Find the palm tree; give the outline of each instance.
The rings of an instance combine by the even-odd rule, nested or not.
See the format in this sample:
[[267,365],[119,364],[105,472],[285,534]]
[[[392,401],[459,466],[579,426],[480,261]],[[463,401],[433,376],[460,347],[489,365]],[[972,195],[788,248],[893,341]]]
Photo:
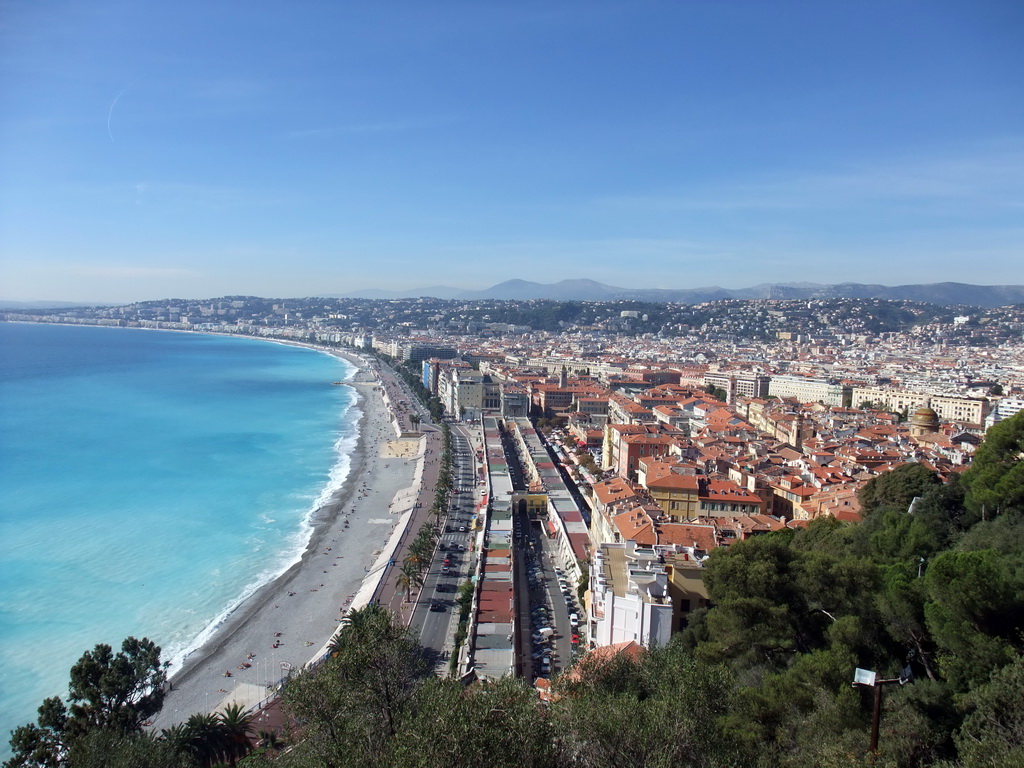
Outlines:
[[416,537],[410,545],[410,550],[415,550],[417,556],[420,561],[429,561],[430,556],[434,547],[434,536],[429,524],[424,524],[419,530]]
[[406,561],[403,565],[401,570],[396,578],[399,584],[403,589],[405,596],[405,602],[410,602],[411,593],[414,588],[423,584],[423,580],[419,566],[414,562]]
[[410,549],[410,551],[403,560],[402,567],[403,571],[407,569],[413,570],[414,569],[417,574],[423,567],[423,561],[420,556]]
[[248,737],[253,733],[252,725],[253,713],[248,711],[246,707],[238,703],[233,702],[224,707],[223,711],[219,713],[219,719],[225,743],[225,754],[233,766],[238,758],[245,757],[251,750],[251,744]]
[[260,742],[257,746],[262,746],[269,750],[279,750],[283,745],[276,731],[271,730],[261,729],[257,734],[259,738]]
[[184,726],[183,733],[184,739],[183,750],[195,758],[202,766],[211,766],[218,762],[223,755],[227,744],[224,731],[219,717],[213,714],[205,713],[196,713],[189,717]]
[[[335,638],[335,642],[341,640],[346,642],[350,639],[356,642],[372,641],[376,637],[380,636],[390,628],[393,622],[394,616],[388,609],[378,604],[372,603],[349,612],[342,620],[342,629]],[[341,642],[339,646],[345,643]]]
[[404,602],[409,602],[413,581],[412,576],[404,569],[396,575],[396,584],[398,589],[404,596]]
[[173,745],[177,751],[185,751],[187,746],[190,735],[184,723],[180,723],[162,730],[160,736],[163,740]]
[[423,524],[419,530],[416,538],[410,546],[410,550],[414,545],[422,560],[429,561],[431,556],[440,531],[438,526],[434,523],[428,521]]

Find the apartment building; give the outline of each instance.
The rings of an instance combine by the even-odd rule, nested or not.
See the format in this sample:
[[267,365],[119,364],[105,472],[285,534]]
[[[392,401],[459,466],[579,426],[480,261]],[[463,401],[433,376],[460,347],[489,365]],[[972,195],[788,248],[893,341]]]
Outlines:
[[782,398],[795,398],[799,403],[820,402],[826,405],[841,406],[849,406],[852,396],[852,386],[824,379],[785,375],[774,375],[770,377],[767,396]]
[[764,398],[768,396],[770,377],[764,375],[747,372],[713,372],[709,371],[704,373],[703,384],[704,388],[713,387],[723,390],[727,393],[727,404],[735,403],[737,397]]
[[856,408],[867,402],[880,408],[896,412],[905,411],[912,413],[920,407],[931,407],[942,421],[975,424],[983,424],[988,411],[988,401],[984,399],[941,395],[930,395],[925,393],[889,387],[852,387],[852,403]]

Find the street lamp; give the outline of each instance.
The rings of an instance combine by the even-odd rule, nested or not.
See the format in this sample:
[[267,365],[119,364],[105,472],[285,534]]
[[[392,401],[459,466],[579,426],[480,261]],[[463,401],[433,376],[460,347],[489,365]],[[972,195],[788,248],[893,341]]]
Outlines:
[[890,679],[880,679],[874,671],[856,668],[853,686],[874,687],[874,701],[871,738],[869,750],[873,754],[877,753],[878,747],[879,733],[882,699],[882,686],[895,683],[902,685],[913,681],[913,674],[911,669],[909,664],[901,670],[899,677]]

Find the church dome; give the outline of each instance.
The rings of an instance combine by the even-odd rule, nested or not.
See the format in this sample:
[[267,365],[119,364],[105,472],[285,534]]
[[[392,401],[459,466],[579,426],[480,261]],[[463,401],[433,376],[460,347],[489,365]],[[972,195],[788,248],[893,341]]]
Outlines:
[[915,411],[911,419],[911,425],[917,427],[931,431],[937,431],[940,424],[940,420],[938,415],[931,407],[921,407]]

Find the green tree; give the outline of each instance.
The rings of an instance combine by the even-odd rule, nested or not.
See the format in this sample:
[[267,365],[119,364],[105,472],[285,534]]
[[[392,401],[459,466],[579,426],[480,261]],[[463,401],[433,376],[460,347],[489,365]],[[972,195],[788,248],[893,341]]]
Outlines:
[[416,692],[410,718],[389,745],[379,764],[401,768],[405,766],[444,766],[448,768],[475,768],[482,765],[491,768],[553,767],[559,764],[556,760],[556,735],[544,710],[538,706],[535,691],[521,680],[509,678],[468,687],[456,680],[431,678]]
[[728,393],[722,388],[714,386],[710,386],[706,388],[707,395],[720,402],[727,402],[728,398]]
[[1011,558],[990,550],[967,552],[947,552],[934,559],[925,576],[929,600],[924,606],[927,625],[939,649],[938,660],[945,677],[958,690],[965,690],[986,680],[991,673],[1011,661],[1015,649],[1020,652],[1024,634],[1024,585],[1021,581],[1019,557]]
[[148,731],[124,734],[103,730],[96,730],[84,735],[76,741],[66,763],[73,768],[200,768],[199,764],[187,753],[179,749],[177,744]]
[[1024,552],[1024,513],[1007,513],[996,518],[979,522],[969,529],[956,543],[955,549],[962,551],[992,550],[1004,555],[1017,556]]
[[875,602],[884,629],[895,642],[912,651],[912,655],[930,680],[938,680],[938,673],[934,659],[936,649],[926,625],[924,606],[927,593],[924,580],[916,577],[911,569],[897,566],[886,569],[881,586],[875,596]]
[[1024,410],[1009,418],[994,425],[986,432],[985,440],[977,451],[971,466],[963,475],[963,482],[967,489],[966,503],[969,509],[984,518],[993,517],[1006,511],[1024,511],[1024,425]]
[[863,513],[870,514],[883,507],[906,511],[915,497],[923,496],[941,482],[933,471],[918,463],[909,463],[901,465],[890,471],[877,476],[868,481],[858,494]]
[[645,658],[634,660],[620,656],[608,661],[581,661],[579,673],[569,680],[559,679],[555,685],[560,697],[552,707],[554,731],[559,735],[564,763],[584,767],[640,765],[647,766],[719,766],[743,764],[738,758],[735,742],[724,737],[718,722],[730,711],[733,700],[733,687],[729,674],[722,667],[701,663],[677,642],[651,652]]
[[144,722],[161,710],[165,694],[166,666],[160,662],[160,648],[146,638],[140,640],[130,636],[122,642],[121,651],[115,655],[109,645],[98,644],[92,652],[87,652],[71,670],[68,729],[72,732],[101,728],[122,732],[138,731]]
[[37,722],[19,726],[13,730],[9,743],[13,757],[4,764],[6,768],[17,768],[21,766],[38,766],[42,768],[56,768],[67,754],[68,745],[66,737],[67,723],[67,710],[62,700],[58,697],[52,697],[44,700],[38,710]]
[[716,606],[707,616],[707,626],[711,640],[697,647],[698,656],[712,663],[731,661],[736,668],[767,664],[777,666],[786,666],[797,649],[797,642],[794,634],[792,617],[787,606],[777,604],[763,597],[732,599]]
[[48,698],[40,707],[36,723],[20,726],[12,732],[10,743],[14,756],[7,764],[13,766],[33,765],[48,766],[61,764],[76,740],[94,731],[108,731],[115,734],[128,734],[140,731],[144,722],[160,711],[163,702],[166,679],[166,665],[160,662],[160,648],[149,640],[130,637],[124,640],[120,651],[115,654],[109,645],[100,644],[83,655],[70,671],[69,707],[58,697]]
[[304,738],[296,745],[294,752],[297,763],[332,766],[351,765],[374,765],[410,715],[414,695],[433,668],[409,630],[396,623],[393,614],[375,605],[350,613],[350,621],[342,626],[332,647],[332,655],[319,668],[301,673],[284,689],[283,698],[287,711],[302,725]]
[[968,713],[955,737],[960,757],[966,766],[1003,766],[1007,768],[1024,768],[1024,657],[1019,656],[992,676],[989,681],[967,694],[962,701]]
[[594,458],[590,452],[585,450],[582,450],[576,454],[579,458],[579,464],[582,468],[595,475],[600,473],[600,470]]
[[376,638],[386,634],[390,631],[395,618],[394,614],[388,609],[376,603],[372,603],[349,612],[342,620],[341,629],[332,640],[330,650],[332,654],[340,653],[350,646],[372,641]]

